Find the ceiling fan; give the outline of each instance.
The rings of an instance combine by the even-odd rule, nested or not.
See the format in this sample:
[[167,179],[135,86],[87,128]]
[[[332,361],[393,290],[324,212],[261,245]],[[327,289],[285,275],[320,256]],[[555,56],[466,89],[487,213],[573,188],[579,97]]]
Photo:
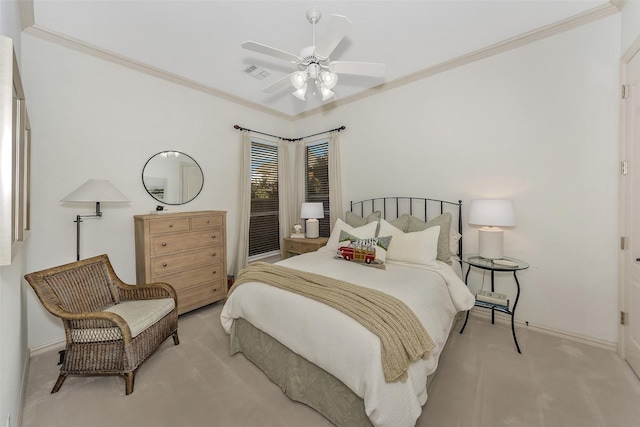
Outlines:
[[298,56],[254,41],[246,41],[241,44],[242,48],[279,58],[299,66],[299,70],[291,73],[264,88],[263,92],[272,93],[290,84],[296,89],[292,94],[304,102],[309,81],[315,82],[316,86],[322,95],[322,100],[326,101],[336,95],[332,90],[336,86],[338,79],[338,74],[345,74],[378,77],[384,76],[386,66],[382,63],[343,61],[331,61],[329,57],[346,35],[351,23],[347,17],[339,15],[333,15],[328,29],[320,41],[316,44],[315,25],[320,19],[321,15],[320,9],[312,8],[307,11],[306,16],[313,26],[312,35],[312,45],[303,48]]

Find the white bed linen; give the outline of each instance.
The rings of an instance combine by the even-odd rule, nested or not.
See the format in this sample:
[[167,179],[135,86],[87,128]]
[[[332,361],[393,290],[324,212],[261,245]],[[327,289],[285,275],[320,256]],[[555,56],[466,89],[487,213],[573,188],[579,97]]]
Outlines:
[[321,250],[287,259],[278,263],[284,266],[330,276],[352,283],[383,291],[405,302],[417,315],[436,344],[429,358],[416,361],[409,368],[409,379],[404,382],[386,383],[382,369],[380,341],[378,337],[347,315],[330,307],[299,295],[257,282],[246,283],[237,287],[226,302],[221,314],[221,324],[229,334],[233,320],[240,316],[290,349],[335,376],[364,400],[366,413],[374,425],[391,427],[414,426],[427,398],[427,376],[436,370],[439,357],[457,312],[473,307],[474,297],[449,265],[439,262],[437,268],[428,269],[388,263],[385,270],[336,259],[332,252]]

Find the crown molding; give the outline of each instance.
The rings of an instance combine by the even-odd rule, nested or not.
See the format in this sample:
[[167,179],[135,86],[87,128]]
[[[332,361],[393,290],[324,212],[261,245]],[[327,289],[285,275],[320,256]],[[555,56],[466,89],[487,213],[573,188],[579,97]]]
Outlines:
[[18,0],[18,8],[20,16],[21,29],[24,30],[35,24],[35,16],[34,11],[33,0]]
[[37,25],[34,20],[33,0],[19,0],[19,6],[23,31],[34,36],[135,70],[185,87],[227,100],[246,107],[290,121],[295,121],[317,115],[360,100],[457,68],[540,40],[604,18],[620,12],[627,0],[611,0],[605,4],[557,22],[455,58],[386,83],[381,84],[357,94],[336,100],[313,109],[294,115],[290,115],[183,77],[98,47],[53,31]]

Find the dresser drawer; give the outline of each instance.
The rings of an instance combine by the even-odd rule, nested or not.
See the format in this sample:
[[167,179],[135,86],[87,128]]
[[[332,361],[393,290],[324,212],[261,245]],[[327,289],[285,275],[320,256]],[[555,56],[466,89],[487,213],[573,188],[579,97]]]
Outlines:
[[150,241],[151,255],[159,255],[171,253],[198,248],[212,246],[216,246],[224,244],[223,234],[221,229],[211,229],[213,230],[187,232],[175,235],[170,234],[151,236]]
[[158,256],[151,259],[151,275],[155,278],[166,275],[180,272],[184,270],[189,270],[207,264],[217,263],[221,261],[223,256],[222,248],[216,246],[211,248],[194,250],[180,253],[179,255],[171,254]]
[[150,221],[149,226],[150,234],[155,234],[177,232],[188,231],[190,228],[190,223],[188,218],[168,218],[166,219]]
[[198,285],[202,285],[207,283],[211,283],[215,281],[225,279],[223,265],[222,263],[218,263],[183,271],[169,275],[164,275],[157,278],[152,278],[152,281],[157,282],[165,282],[170,284],[175,288],[178,293],[187,288]]
[[285,250],[287,251],[294,252],[298,253],[302,251],[302,246],[303,248],[302,242],[299,242],[285,241]]
[[183,290],[178,294],[178,313],[181,314],[183,313],[213,302],[221,300],[225,296],[226,292],[225,285],[223,280],[218,281],[198,286],[191,287]]
[[314,252],[318,250],[319,246],[316,244],[304,244],[303,242],[300,252],[303,253]]
[[191,229],[194,230],[210,228],[217,227],[221,227],[223,218],[219,215],[207,215],[205,216],[201,216],[195,217],[191,219]]

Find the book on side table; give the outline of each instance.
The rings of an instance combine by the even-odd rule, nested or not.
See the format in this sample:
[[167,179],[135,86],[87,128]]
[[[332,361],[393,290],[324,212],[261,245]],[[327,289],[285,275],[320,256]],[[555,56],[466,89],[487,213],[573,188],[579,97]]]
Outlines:
[[509,305],[509,301],[507,295],[495,292],[486,291],[481,289],[476,295],[476,300],[486,304],[497,305],[508,310]]

